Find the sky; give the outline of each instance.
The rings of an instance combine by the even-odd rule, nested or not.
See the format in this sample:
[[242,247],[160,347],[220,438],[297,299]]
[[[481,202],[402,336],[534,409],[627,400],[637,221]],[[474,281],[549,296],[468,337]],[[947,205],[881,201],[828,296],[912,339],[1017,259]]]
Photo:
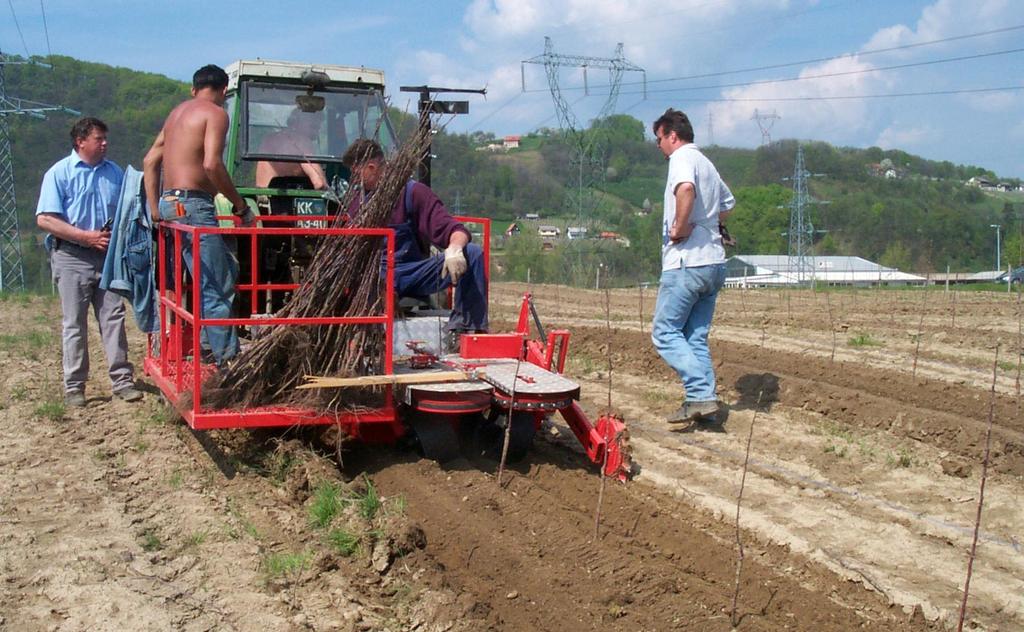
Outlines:
[[445,121],[452,132],[485,131],[501,136],[560,126],[544,65],[521,63],[544,54],[547,36],[554,54],[612,59],[620,42],[624,59],[645,72],[624,71],[616,100],[610,100],[610,73],[597,67],[588,70],[586,91],[582,70],[569,64],[555,69],[557,82],[577,124],[585,126],[600,112],[626,113],[644,122],[646,129],[669,106],[689,113],[698,143],[753,148],[763,142],[755,108],[773,139],[822,140],[839,146],[897,148],[931,159],[985,167],[1004,177],[1024,177],[1024,14],[1021,0],[465,0],[351,2],[336,0],[248,1],[10,0],[0,7],[0,51],[23,55],[59,54],[190,80],[193,70],[209,62],[225,66],[236,59],[257,58],[372,67],[384,70],[392,105],[414,112],[414,97],[397,89],[405,84],[487,89],[487,96],[458,97],[470,100],[470,113]]

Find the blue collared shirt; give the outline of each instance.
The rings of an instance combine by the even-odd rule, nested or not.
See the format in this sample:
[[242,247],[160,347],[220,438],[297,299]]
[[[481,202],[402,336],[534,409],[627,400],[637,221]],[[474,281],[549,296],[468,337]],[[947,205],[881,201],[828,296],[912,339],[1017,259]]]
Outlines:
[[108,218],[113,218],[116,210],[123,173],[122,169],[113,162],[105,159],[95,166],[90,166],[73,150],[70,155],[55,164],[44,174],[36,214],[50,213],[58,215],[70,224],[84,230],[100,230]]

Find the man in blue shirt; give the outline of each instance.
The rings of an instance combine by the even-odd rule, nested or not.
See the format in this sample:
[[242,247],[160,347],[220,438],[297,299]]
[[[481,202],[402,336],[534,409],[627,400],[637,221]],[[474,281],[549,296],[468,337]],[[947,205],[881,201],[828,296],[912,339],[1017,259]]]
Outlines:
[[140,401],[144,395],[134,387],[133,368],[127,357],[128,347],[124,324],[125,308],[120,295],[98,288],[123,175],[121,167],[106,159],[108,127],[97,118],[85,117],[76,122],[71,131],[73,151],[49,169],[44,176],[36,212],[37,227],[46,232],[53,278],[60,296],[63,315],[62,334],[65,402],[70,407],[86,406],[85,389],[89,368],[88,341],[88,313],[91,306],[98,322],[114,396],[127,401]]

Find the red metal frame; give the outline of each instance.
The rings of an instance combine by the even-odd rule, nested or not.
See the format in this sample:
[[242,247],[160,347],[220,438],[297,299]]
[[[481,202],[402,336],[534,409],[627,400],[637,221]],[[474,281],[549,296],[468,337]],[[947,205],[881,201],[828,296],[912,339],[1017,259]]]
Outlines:
[[[183,266],[175,265],[173,290],[169,292],[166,267],[167,257],[165,238],[158,239],[158,275],[160,331],[157,335],[160,354],[155,356],[151,339],[143,367],[193,429],[281,426],[319,424],[341,424],[349,435],[368,441],[392,441],[404,434],[404,426],[398,418],[390,387],[386,387],[385,403],[382,407],[361,412],[326,415],[309,410],[283,406],[268,406],[238,410],[203,410],[201,384],[215,369],[198,361],[202,327],[252,325],[263,327],[353,324],[383,325],[385,332],[383,365],[386,373],[393,373],[391,352],[394,318],[394,230],[388,229],[265,227],[237,227],[238,219],[234,228],[198,227],[173,222],[161,224],[161,236],[172,236],[175,263],[182,261],[183,235],[190,235],[192,243],[192,270],[200,270],[201,234],[216,234],[250,239],[251,280],[236,286],[237,291],[251,291],[251,316],[256,313],[260,291],[297,289],[298,284],[259,283],[259,251],[257,238],[261,236],[329,236],[355,238],[385,238],[387,265],[384,313],[349,317],[281,318],[206,318],[185,308],[186,291],[190,292],[192,306],[201,306],[200,283],[192,281],[190,288],[185,288]],[[309,216],[273,216],[272,221],[296,223],[309,220]],[[187,408],[183,398],[190,393],[192,398]],[[331,222],[334,218],[325,216],[322,221]]]

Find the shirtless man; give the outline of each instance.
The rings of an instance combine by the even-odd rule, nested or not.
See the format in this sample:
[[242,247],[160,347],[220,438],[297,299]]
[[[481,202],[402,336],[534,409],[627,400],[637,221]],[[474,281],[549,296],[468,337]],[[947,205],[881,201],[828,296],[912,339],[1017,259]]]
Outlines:
[[[314,142],[320,126],[320,120],[316,113],[307,113],[295,108],[288,117],[286,127],[277,132],[267,135],[260,144],[259,153],[295,156],[308,156],[315,152]],[[296,162],[258,161],[256,168],[255,186],[267,188],[274,177],[308,177],[314,189],[322,190],[327,188],[327,180],[320,165],[312,162]]]
[[[244,217],[248,215],[248,207],[233,184],[221,158],[229,123],[228,115],[224,109],[228,78],[224,70],[214,65],[206,65],[193,75],[192,99],[179,105],[169,114],[159,135],[144,159],[145,188],[148,206],[155,221],[175,221],[197,226],[219,226],[213,197],[221,192],[233,204],[232,213]],[[191,276],[201,281],[201,313],[203,318],[230,318],[238,272],[238,262],[220,234],[205,234],[200,237],[201,274],[192,269],[191,239],[185,234],[182,239],[182,256]],[[231,326],[203,327],[202,335],[219,366],[238,353],[238,336]],[[163,192],[160,186],[161,168],[163,175]]]

